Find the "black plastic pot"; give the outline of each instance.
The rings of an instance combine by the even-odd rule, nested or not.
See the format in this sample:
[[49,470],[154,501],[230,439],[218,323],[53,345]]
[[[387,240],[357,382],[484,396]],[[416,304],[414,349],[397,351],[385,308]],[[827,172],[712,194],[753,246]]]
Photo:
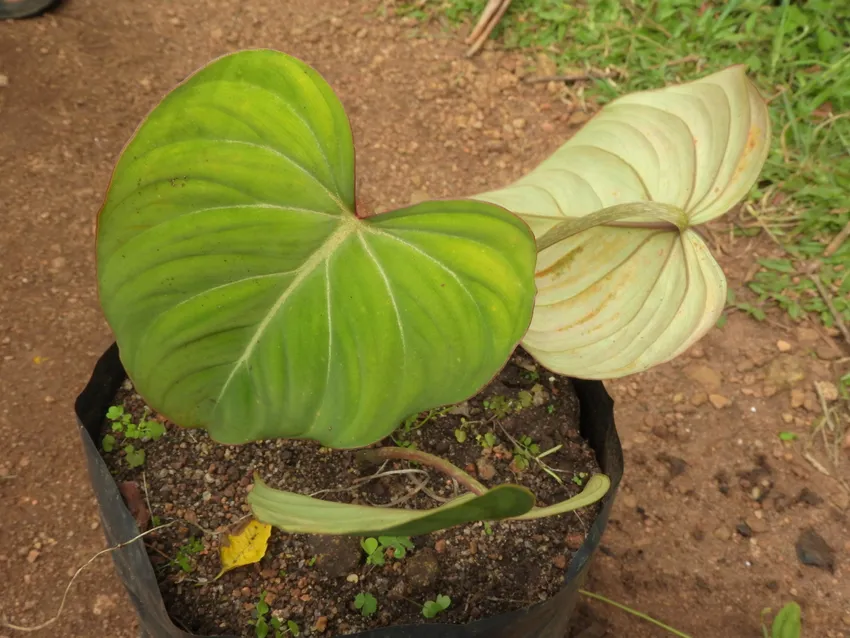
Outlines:
[[[588,537],[570,562],[561,591],[549,600],[524,609],[462,625],[431,624],[388,627],[356,634],[357,638],[563,638],[567,633],[581,587],[586,577],[592,555],[599,545],[623,471],[622,450],[613,419],[613,402],[600,381],[573,380],[580,404],[580,431],[595,451],[602,470],[612,478],[612,488],[604,498],[601,511],[592,524]],[[75,408],[92,483],[98,503],[108,545],[115,546],[139,535],[139,530],[100,454],[96,441],[100,441],[105,414],[126,376],[118,355],[117,345],[113,344],[98,361],[88,384],[76,400]],[[178,629],[169,617],[143,543],[135,542],[111,553],[117,573],[125,586],[138,615],[142,638],[189,638],[195,635]],[[235,638],[229,635],[213,638]]]

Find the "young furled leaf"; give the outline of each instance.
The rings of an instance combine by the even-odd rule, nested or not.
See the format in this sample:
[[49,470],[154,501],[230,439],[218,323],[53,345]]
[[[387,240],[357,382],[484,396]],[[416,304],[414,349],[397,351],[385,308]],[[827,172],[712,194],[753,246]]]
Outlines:
[[426,510],[415,510],[375,507],[321,500],[303,495],[272,489],[256,478],[254,487],[247,497],[256,518],[291,533],[356,535],[361,536],[378,533],[406,536],[422,535],[437,530],[479,520],[497,520],[531,514],[535,497],[528,489],[516,485],[500,484],[479,497],[468,492],[437,508]]

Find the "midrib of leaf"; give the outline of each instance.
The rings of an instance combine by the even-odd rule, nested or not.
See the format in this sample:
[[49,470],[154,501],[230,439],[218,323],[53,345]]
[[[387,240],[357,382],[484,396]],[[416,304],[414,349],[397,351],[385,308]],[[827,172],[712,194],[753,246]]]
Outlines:
[[363,222],[353,215],[348,213],[340,215],[340,225],[328,238],[295,272],[295,276],[259,324],[240,357],[234,364],[217,397],[216,406],[220,403],[237,372],[248,360],[267,329],[278,313],[285,305],[294,292],[299,288],[303,281],[331,256],[358,228]]

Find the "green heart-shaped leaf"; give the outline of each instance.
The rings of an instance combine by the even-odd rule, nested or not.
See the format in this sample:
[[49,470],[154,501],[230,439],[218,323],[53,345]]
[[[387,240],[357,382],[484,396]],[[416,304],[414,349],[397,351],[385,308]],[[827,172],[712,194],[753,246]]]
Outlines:
[[272,50],[235,53],[211,63],[169,94],[142,125],[119,159],[97,227],[99,298],[119,346],[123,362],[138,391],[153,408],[185,427],[205,427],[218,442],[235,443],[271,437],[310,438],[335,448],[367,445],[389,434],[405,416],[430,407],[457,402],[475,393],[500,369],[527,328],[533,303],[535,251],[532,235],[523,222],[497,206],[474,201],[431,202],[363,219],[354,214],[354,152],[351,133],[342,105],[318,73],[300,61]]
[[461,495],[448,503],[432,510],[411,510],[373,507],[320,500],[312,497],[273,489],[256,477],[253,489],[247,497],[255,518],[290,533],[332,534],[365,536],[379,534],[403,536],[420,535],[462,524],[483,520],[497,520],[520,516],[533,509],[535,498],[530,491],[520,486],[508,484],[499,485],[479,496],[469,493]]

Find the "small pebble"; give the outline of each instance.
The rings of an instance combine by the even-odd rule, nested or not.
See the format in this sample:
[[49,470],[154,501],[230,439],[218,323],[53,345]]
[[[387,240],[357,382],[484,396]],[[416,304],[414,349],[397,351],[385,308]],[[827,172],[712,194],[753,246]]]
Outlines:
[[823,503],[823,499],[817,494],[806,487],[804,487],[797,497],[797,502],[804,503],[807,505],[815,507]]
[[801,533],[795,546],[797,555],[800,562],[805,565],[817,567],[834,573],[835,565],[835,555],[834,551],[820,535],[813,529],[809,528]]
[[488,459],[481,457],[476,462],[476,468],[481,479],[485,480],[492,480],[496,474],[496,470],[493,464]]
[[839,394],[837,387],[834,383],[827,381],[817,381],[815,384],[820,393],[826,402],[833,402],[838,400]]
[[731,402],[728,398],[722,395],[716,394],[709,394],[709,400],[713,406],[717,409],[721,409],[725,408],[729,406]]
[[730,530],[726,527],[722,526],[716,529],[715,529],[713,533],[714,537],[720,540],[725,541],[729,540],[731,538],[732,534]]
[[697,392],[692,395],[690,400],[692,405],[699,407],[705,404],[708,400],[708,395],[704,392]]
[[749,516],[745,522],[752,532],[756,534],[762,534],[768,531],[769,528],[767,522],[761,518],[754,516]]
[[791,344],[786,341],[782,340],[778,340],[776,343],[777,349],[781,352],[786,353],[784,352],[789,352],[792,348]]
[[740,523],[735,527],[738,534],[745,538],[750,538],[752,535],[752,530],[747,523]]

